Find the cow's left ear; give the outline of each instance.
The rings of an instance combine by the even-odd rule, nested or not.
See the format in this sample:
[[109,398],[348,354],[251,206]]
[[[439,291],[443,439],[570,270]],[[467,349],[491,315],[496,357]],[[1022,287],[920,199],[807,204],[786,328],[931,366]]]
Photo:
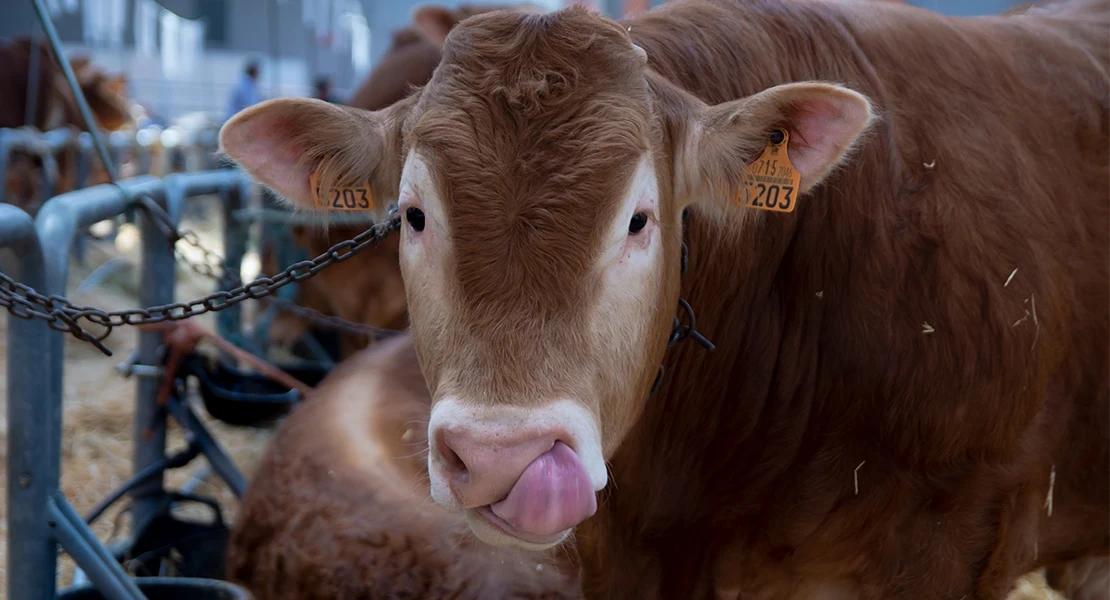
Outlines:
[[865,96],[841,86],[809,82],[780,85],[743,99],[701,108],[693,116],[695,123],[688,130],[695,139],[689,140],[679,167],[680,195],[685,203],[704,200],[735,200],[751,164],[758,159],[775,139],[775,130],[784,130],[788,135],[787,152],[789,159],[800,178],[798,195],[809,192],[843,162],[874,119],[871,103]]

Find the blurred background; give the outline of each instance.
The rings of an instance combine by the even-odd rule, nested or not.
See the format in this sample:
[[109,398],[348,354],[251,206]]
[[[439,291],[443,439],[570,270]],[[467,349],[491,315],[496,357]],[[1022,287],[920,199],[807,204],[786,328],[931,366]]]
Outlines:
[[[228,99],[248,60],[259,60],[259,90],[263,98],[313,95],[315,80],[326,77],[331,81],[331,95],[341,102],[349,96],[389,46],[392,32],[408,25],[413,9],[426,1],[414,0],[48,0],[48,6],[68,55],[86,55],[105,71],[126,75],[128,83],[127,95],[142,105],[154,124],[164,124],[192,113],[211,113],[214,119],[226,118]],[[2,0],[4,18],[0,20],[0,39],[42,34],[30,1]],[[908,3],[951,15],[995,14],[1018,3],[1012,0],[912,0]],[[604,0],[588,2],[611,16],[641,12],[665,0]],[[570,0],[534,0],[530,3],[553,10],[574,2]],[[446,0],[437,3],[452,8],[462,3]]]

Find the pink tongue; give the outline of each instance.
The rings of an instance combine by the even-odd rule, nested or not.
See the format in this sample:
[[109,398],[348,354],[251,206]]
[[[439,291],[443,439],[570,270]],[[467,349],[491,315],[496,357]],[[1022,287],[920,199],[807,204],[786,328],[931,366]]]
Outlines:
[[540,536],[554,535],[577,525],[596,511],[596,500],[594,491],[584,467],[573,450],[561,442],[556,442],[552,449],[537,458],[527,467],[505,499],[490,506],[492,512],[522,533]]

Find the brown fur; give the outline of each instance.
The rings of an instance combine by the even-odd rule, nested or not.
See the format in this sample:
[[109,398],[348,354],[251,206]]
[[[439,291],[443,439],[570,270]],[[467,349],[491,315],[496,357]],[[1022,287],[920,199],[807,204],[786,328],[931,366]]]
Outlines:
[[[40,40],[39,76],[34,122],[26,123],[26,103],[30,74],[31,40],[22,36],[0,47],[0,82],[8,82],[0,85],[0,128],[16,128],[30,125],[41,131],[69,127],[84,131],[85,127],[74,96],[46,41]],[[116,131],[131,123],[125,91],[126,77],[107,75],[84,56],[68,59],[98,127],[106,131]],[[14,154],[6,178],[10,202],[34,213],[45,199],[41,197],[42,167],[38,158],[23,154]],[[57,155],[59,180],[54,190],[56,194],[70,191],[76,187],[77,163],[76,151],[66,150]],[[99,161],[94,160],[87,185],[107,182],[107,175]]]
[[[384,243],[382,248],[370,248],[300,284],[296,301],[303,306],[356,323],[401,330],[409,326],[403,284],[397,260],[396,239]],[[440,46],[444,37],[456,24],[468,17],[497,9],[534,10],[527,4],[499,5],[463,5],[450,9],[435,5],[422,5],[414,16],[414,25],[394,32],[391,45],[376,66],[348,102],[350,106],[368,110],[378,110],[389,106],[429,80],[440,59]],[[338,225],[316,228],[297,225],[292,228],[294,241],[311,258],[321,254],[340,241],[352,238],[366,229],[360,226]],[[293,342],[309,330],[309,323],[290,313],[279,313],[271,326],[270,338],[280,344]],[[343,334],[340,338],[340,358],[346,358],[370,342],[367,338]],[[265,273],[277,273],[283,265],[276,264],[276,252],[266,252]]]
[[[403,151],[415,146],[427,155],[452,230],[447,308],[408,288],[419,359],[434,397],[463,388],[484,402],[532,403],[568,387],[595,400],[612,477],[596,515],[578,528],[576,543],[587,598],[815,597],[1001,599],[1027,570],[1110,554],[1110,349],[1110,179],[1108,1],[1065,0],[1027,15],[957,20],[899,4],[717,0],[678,2],[621,25],[573,9],[542,17],[500,13],[476,16],[447,36],[443,62],[423,91],[378,113],[356,114],[306,101],[273,102],[243,112],[221,134],[223,146],[264,182],[304,205],[311,170],[327,182],[370,181],[378,198],[397,197]],[[646,142],[654,150],[661,187],[663,258],[651,342],[638,349],[605,352],[582,327],[591,298],[590,264],[632,153]],[[789,216],[723,209],[772,126],[791,127],[792,156],[814,149],[794,128],[807,118],[775,85],[803,81],[837,81],[870,97],[879,117],[850,158],[820,179]],[[685,233],[691,266],[681,286],[715,352],[685,344],[666,353],[664,386],[645,404],[678,294],[678,205],[696,196]],[[647,51],[646,73],[628,38]],[[267,148],[245,134],[271,131]],[[365,135],[343,141],[339,133],[358,127]],[[1053,472],[1053,514],[1045,508]]]
[[553,556],[537,556],[510,549],[494,549],[471,538],[461,517],[446,512],[430,500],[427,487],[426,426],[430,400],[416,361],[410,337],[406,335],[362,351],[340,365],[283,424],[244,497],[242,512],[232,534],[228,560],[229,578],[246,586],[259,600],[316,600],[394,598],[472,600],[499,598],[558,600],[578,597],[574,578],[560,575]]

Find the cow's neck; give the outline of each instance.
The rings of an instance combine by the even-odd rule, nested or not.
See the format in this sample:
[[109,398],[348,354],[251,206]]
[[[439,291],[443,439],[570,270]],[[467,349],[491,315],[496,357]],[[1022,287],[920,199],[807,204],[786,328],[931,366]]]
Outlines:
[[[762,500],[803,449],[804,432],[820,400],[801,392],[814,389],[817,340],[825,317],[824,294],[836,286],[833,264],[841,261],[826,254],[825,236],[836,235],[838,227],[858,228],[846,219],[860,211],[845,206],[854,194],[847,181],[837,179],[802,199],[793,215],[768,213],[747,222],[749,229],[738,236],[728,228],[737,225],[708,217],[703,210],[692,209],[686,233],[690,265],[681,292],[696,312],[698,329],[718,346],[712,353],[690,342],[670,349],[664,363],[668,374],[656,396],[649,400],[639,423],[612,461],[615,488],[599,519],[583,530],[584,537],[593,537],[598,526],[626,540],[611,540],[615,554],[658,533],[663,554],[676,531],[686,531],[694,543],[681,545],[683,553],[697,546],[711,553],[715,536],[725,530],[744,531],[744,523],[759,520]],[[803,62],[776,53],[773,43],[750,49],[725,20],[677,17],[669,21],[665,15],[697,10],[694,2],[630,23],[633,40],[644,47],[655,70],[711,104],[739,98],[783,82],[811,80],[871,81],[862,57],[857,72],[848,77],[844,70],[852,67],[843,58],[823,64],[821,57]],[[890,153],[889,132],[881,132],[855,160],[868,162]],[[873,98],[882,96],[877,84],[852,86]],[[741,16],[749,29],[758,21],[759,14]],[[841,39],[840,50],[855,47],[851,40]],[[841,26],[814,29],[845,31]],[[809,40],[819,49],[822,40]],[[698,529],[712,523],[713,530]]]

